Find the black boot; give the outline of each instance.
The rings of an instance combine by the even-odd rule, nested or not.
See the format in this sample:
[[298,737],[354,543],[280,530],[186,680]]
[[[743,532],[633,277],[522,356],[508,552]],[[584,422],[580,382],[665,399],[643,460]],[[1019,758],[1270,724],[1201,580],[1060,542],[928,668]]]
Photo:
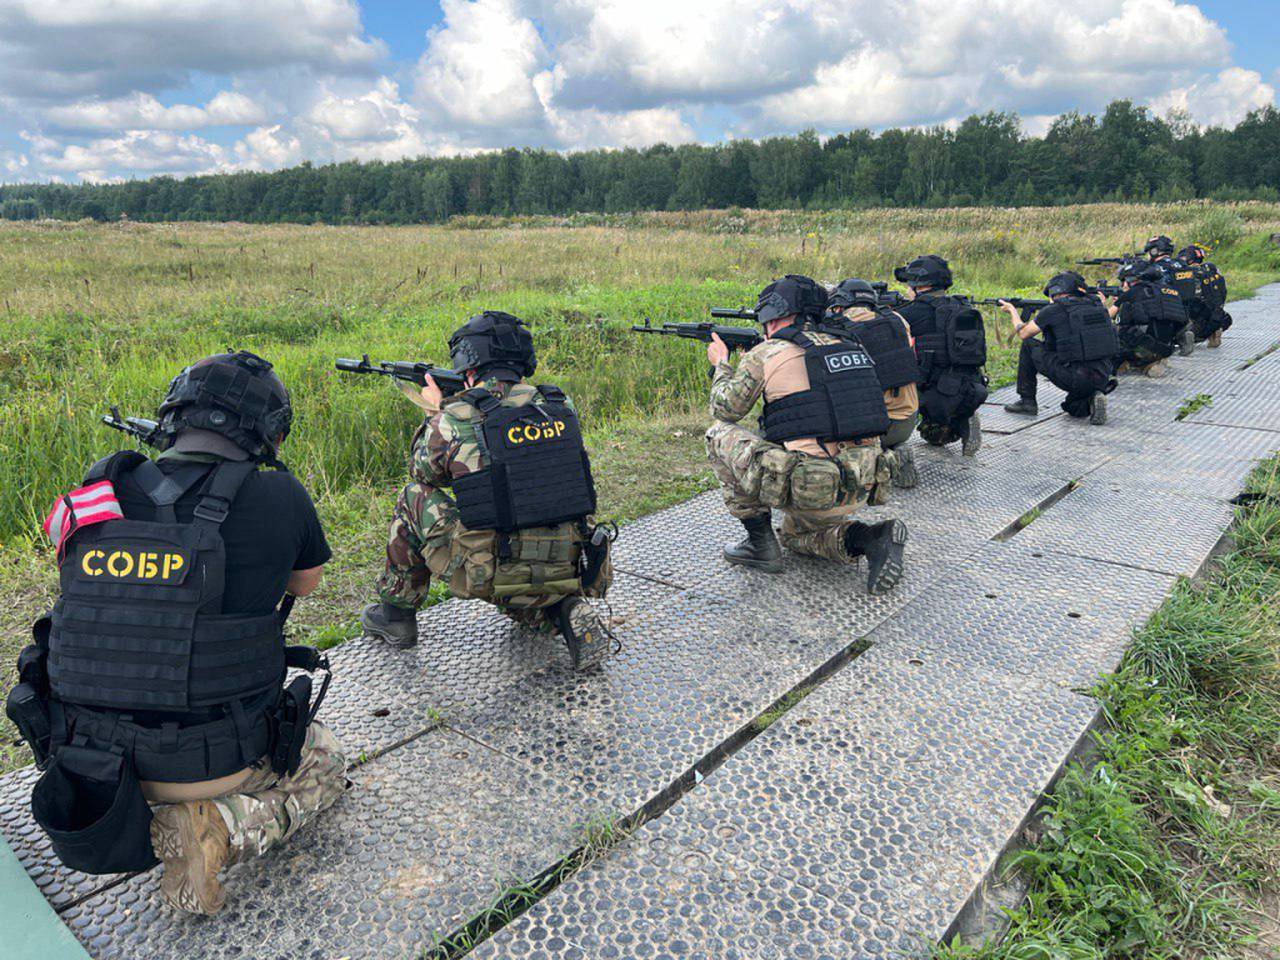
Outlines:
[[724,547],[724,558],[730,563],[747,566],[770,573],[780,573],[783,569],[781,549],[772,526],[771,514],[766,513],[741,521],[748,534],[741,542]]
[[1038,404],[1033,400],[1028,400],[1020,397],[1016,402],[1004,405],[1004,410],[1014,414],[1023,414],[1033,416],[1038,415]]
[[605,624],[589,603],[576,596],[566,598],[548,610],[549,619],[554,623],[565,641],[574,671],[584,671],[598,666],[607,656],[610,651],[611,634]]
[[960,435],[962,442],[962,455],[968,457],[975,457],[982,446],[982,434],[979,414],[976,412],[962,424]]
[[407,649],[416,645],[418,638],[416,610],[385,603],[377,603],[366,606],[362,612],[361,623],[366,635],[378,637],[397,649]]
[[1196,341],[1192,330],[1188,329],[1180,334],[1177,341],[1180,355],[1185,356],[1189,356],[1193,354]]
[[845,548],[851,557],[866,556],[868,568],[867,590],[874,595],[887,593],[895,587],[904,573],[904,560],[905,544],[908,538],[908,529],[901,520],[891,519],[872,526],[855,522],[845,533]]

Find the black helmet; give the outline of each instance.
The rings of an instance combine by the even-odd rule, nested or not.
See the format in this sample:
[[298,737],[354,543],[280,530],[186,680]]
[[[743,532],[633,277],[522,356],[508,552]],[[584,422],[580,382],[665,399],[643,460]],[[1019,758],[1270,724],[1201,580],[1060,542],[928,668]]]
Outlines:
[[1144,261],[1132,261],[1121,266],[1118,272],[1118,279],[1123,282],[1159,282],[1163,280],[1164,275],[1159,266]]
[[450,356],[454,370],[460,372],[474,368],[479,375],[494,374],[501,379],[518,379],[530,376],[536,371],[537,363],[532,336],[523,320],[513,315],[498,311],[486,311],[471,318],[454,332],[449,341]]
[[1179,251],[1178,257],[1188,263],[1203,263],[1207,255],[1205,248],[1198,244],[1193,243]]
[[1173,241],[1168,236],[1158,235],[1148,239],[1143,249],[1144,254],[1156,253],[1162,255],[1172,255],[1174,248]]
[[763,325],[784,316],[798,315],[799,323],[820,321],[826,312],[828,297],[825,288],[809,277],[797,275],[787,275],[766,286],[759,295],[755,309],[757,322]]
[[1085,280],[1079,273],[1072,271],[1066,271],[1055,275],[1050,279],[1043,289],[1044,295],[1051,298],[1055,296],[1062,295],[1082,293],[1086,290],[1087,284]]
[[869,307],[874,309],[879,303],[879,296],[877,291],[870,282],[860,279],[852,278],[840,281],[832,292],[829,298],[829,307],[847,307],[856,305]]
[[936,255],[923,255],[912,260],[904,267],[899,267],[894,270],[894,279],[913,287],[928,286],[942,289],[949,288],[953,282],[950,267],[946,260]]
[[205,430],[220,434],[259,462],[274,462],[277,456],[276,441],[289,436],[292,414],[289,393],[269,362],[250,351],[230,351],[211,356],[183,369],[171,382],[157,412],[163,444],[167,449],[184,430]]

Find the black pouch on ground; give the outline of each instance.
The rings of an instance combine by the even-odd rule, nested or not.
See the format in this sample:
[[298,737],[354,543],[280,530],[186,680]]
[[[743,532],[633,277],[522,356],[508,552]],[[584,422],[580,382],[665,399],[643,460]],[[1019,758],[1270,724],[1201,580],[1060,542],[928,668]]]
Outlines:
[[107,874],[148,870],[157,863],[150,841],[151,810],[145,798],[132,763],[122,754],[73,745],[61,746],[34,788],[32,799],[33,816],[49,836],[55,853],[67,867],[90,874]]

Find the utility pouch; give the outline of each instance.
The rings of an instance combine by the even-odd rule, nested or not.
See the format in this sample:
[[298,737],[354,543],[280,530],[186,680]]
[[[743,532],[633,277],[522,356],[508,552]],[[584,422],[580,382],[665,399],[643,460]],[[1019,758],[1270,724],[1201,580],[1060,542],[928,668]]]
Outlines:
[[791,472],[790,493],[792,507],[799,510],[821,511],[835,508],[842,501],[842,470],[836,461],[817,457],[806,456],[799,459]]
[[121,753],[98,750],[69,744],[60,748],[32,791],[33,816],[49,836],[55,853],[66,866],[92,875],[145,871],[157,863],[150,841],[151,811],[143,794],[132,762]]
[[611,547],[618,534],[616,525],[596,525],[582,547],[580,562],[580,576],[584,595],[591,597],[604,597],[611,583],[612,577]]
[[300,762],[311,711],[310,707],[312,684],[310,676],[301,675],[294,678],[282,691],[271,721],[271,742],[270,753],[272,770],[279,776],[289,776],[296,772]]
[[838,451],[835,458],[841,472],[844,489],[849,495],[860,499],[865,496],[876,483],[877,463],[882,454],[878,445],[846,446]]
[[5,713],[31,748],[37,766],[43,769],[47,764],[52,729],[47,700],[32,683],[20,682],[11,689],[6,698]]
[[884,506],[890,501],[893,467],[896,461],[895,454],[890,451],[879,451],[875,463],[875,485],[872,490],[869,499],[869,503],[874,506]]
[[791,473],[802,455],[776,445],[770,445],[759,452],[760,482],[758,497],[763,505],[775,508],[786,508],[790,502]]

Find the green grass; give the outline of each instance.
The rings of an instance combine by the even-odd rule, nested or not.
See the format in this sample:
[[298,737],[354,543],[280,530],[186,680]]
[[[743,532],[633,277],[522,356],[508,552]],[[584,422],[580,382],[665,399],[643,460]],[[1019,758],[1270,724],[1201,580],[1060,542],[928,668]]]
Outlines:
[[1280,458],[1258,468],[1248,488],[1261,495],[1240,512],[1234,531],[1235,546],[1203,584],[1183,583],[1137,635],[1120,669],[1095,689],[1108,722],[1093,766],[1072,765],[1049,800],[1037,841],[1010,858],[1005,869],[1023,871],[1032,886],[1025,904],[1011,913],[1009,934],[999,944],[953,945],[935,951],[946,960],[1030,960],[1034,958],[1273,958],[1280,944],[1261,904],[1273,904],[1280,856],[1280,492]]
[[[110,403],[133,415],[150,415],[173,373],[195,358],[231,345],[257,350],[275,363],[293,393],[297,419],[283,456],[315,497],[336,555],[320,591],[296,608],[291,623],[299,638],[331,647],[351,635],[360,606],[371,599],[394,491],[406,480],[406,452],[419,412],[382,380],[338,374],[332,363],[339,355],[444,361],[447,334],[470,314],[491,306],[519,313],[532,323],[541,361],[536,380],[563,384],[581,408],[600,493],[602,519],[628,520],[715,486],[702,447],[707,386],[705,358],[699,344],[629,334],[631,322],[700,319],[712,305],[748,305],[765,281],[790,271],[832,280],[855,274],[880,279],[915,253],[939,250],[951,259],[961,293],[1035,295],[1046,277],[1079,257],[1126,251],[1156,230],[1189,240],[1220,236],[1226,244],[1214,253],[1237,296],[1280,275],[1280,251],[1265,239],[1280,228],[1280,204],[1186,204],[1000,210],[738,211],[453,223],[448,227],[351,228],[225,224],[0,223],[0,463],[0,689],[12,683],[12,665],[29,623],[53,600],[56,575],[37,528],[54,496],[76,483],[86,466],[122,442],[97,422]],[[991,327],[989,374],[997,385],[1013,379],[1017,356],[1008,332]],[[6,721],[0,720],[0,772],[27,760]]]
[[1181,421],[1192,415],[1199,410],[1211,405],[1213,400],[1212,395],[1204,393],[1200,393],[1196,395],[1185,399],[1179,408],[1174,419]]

